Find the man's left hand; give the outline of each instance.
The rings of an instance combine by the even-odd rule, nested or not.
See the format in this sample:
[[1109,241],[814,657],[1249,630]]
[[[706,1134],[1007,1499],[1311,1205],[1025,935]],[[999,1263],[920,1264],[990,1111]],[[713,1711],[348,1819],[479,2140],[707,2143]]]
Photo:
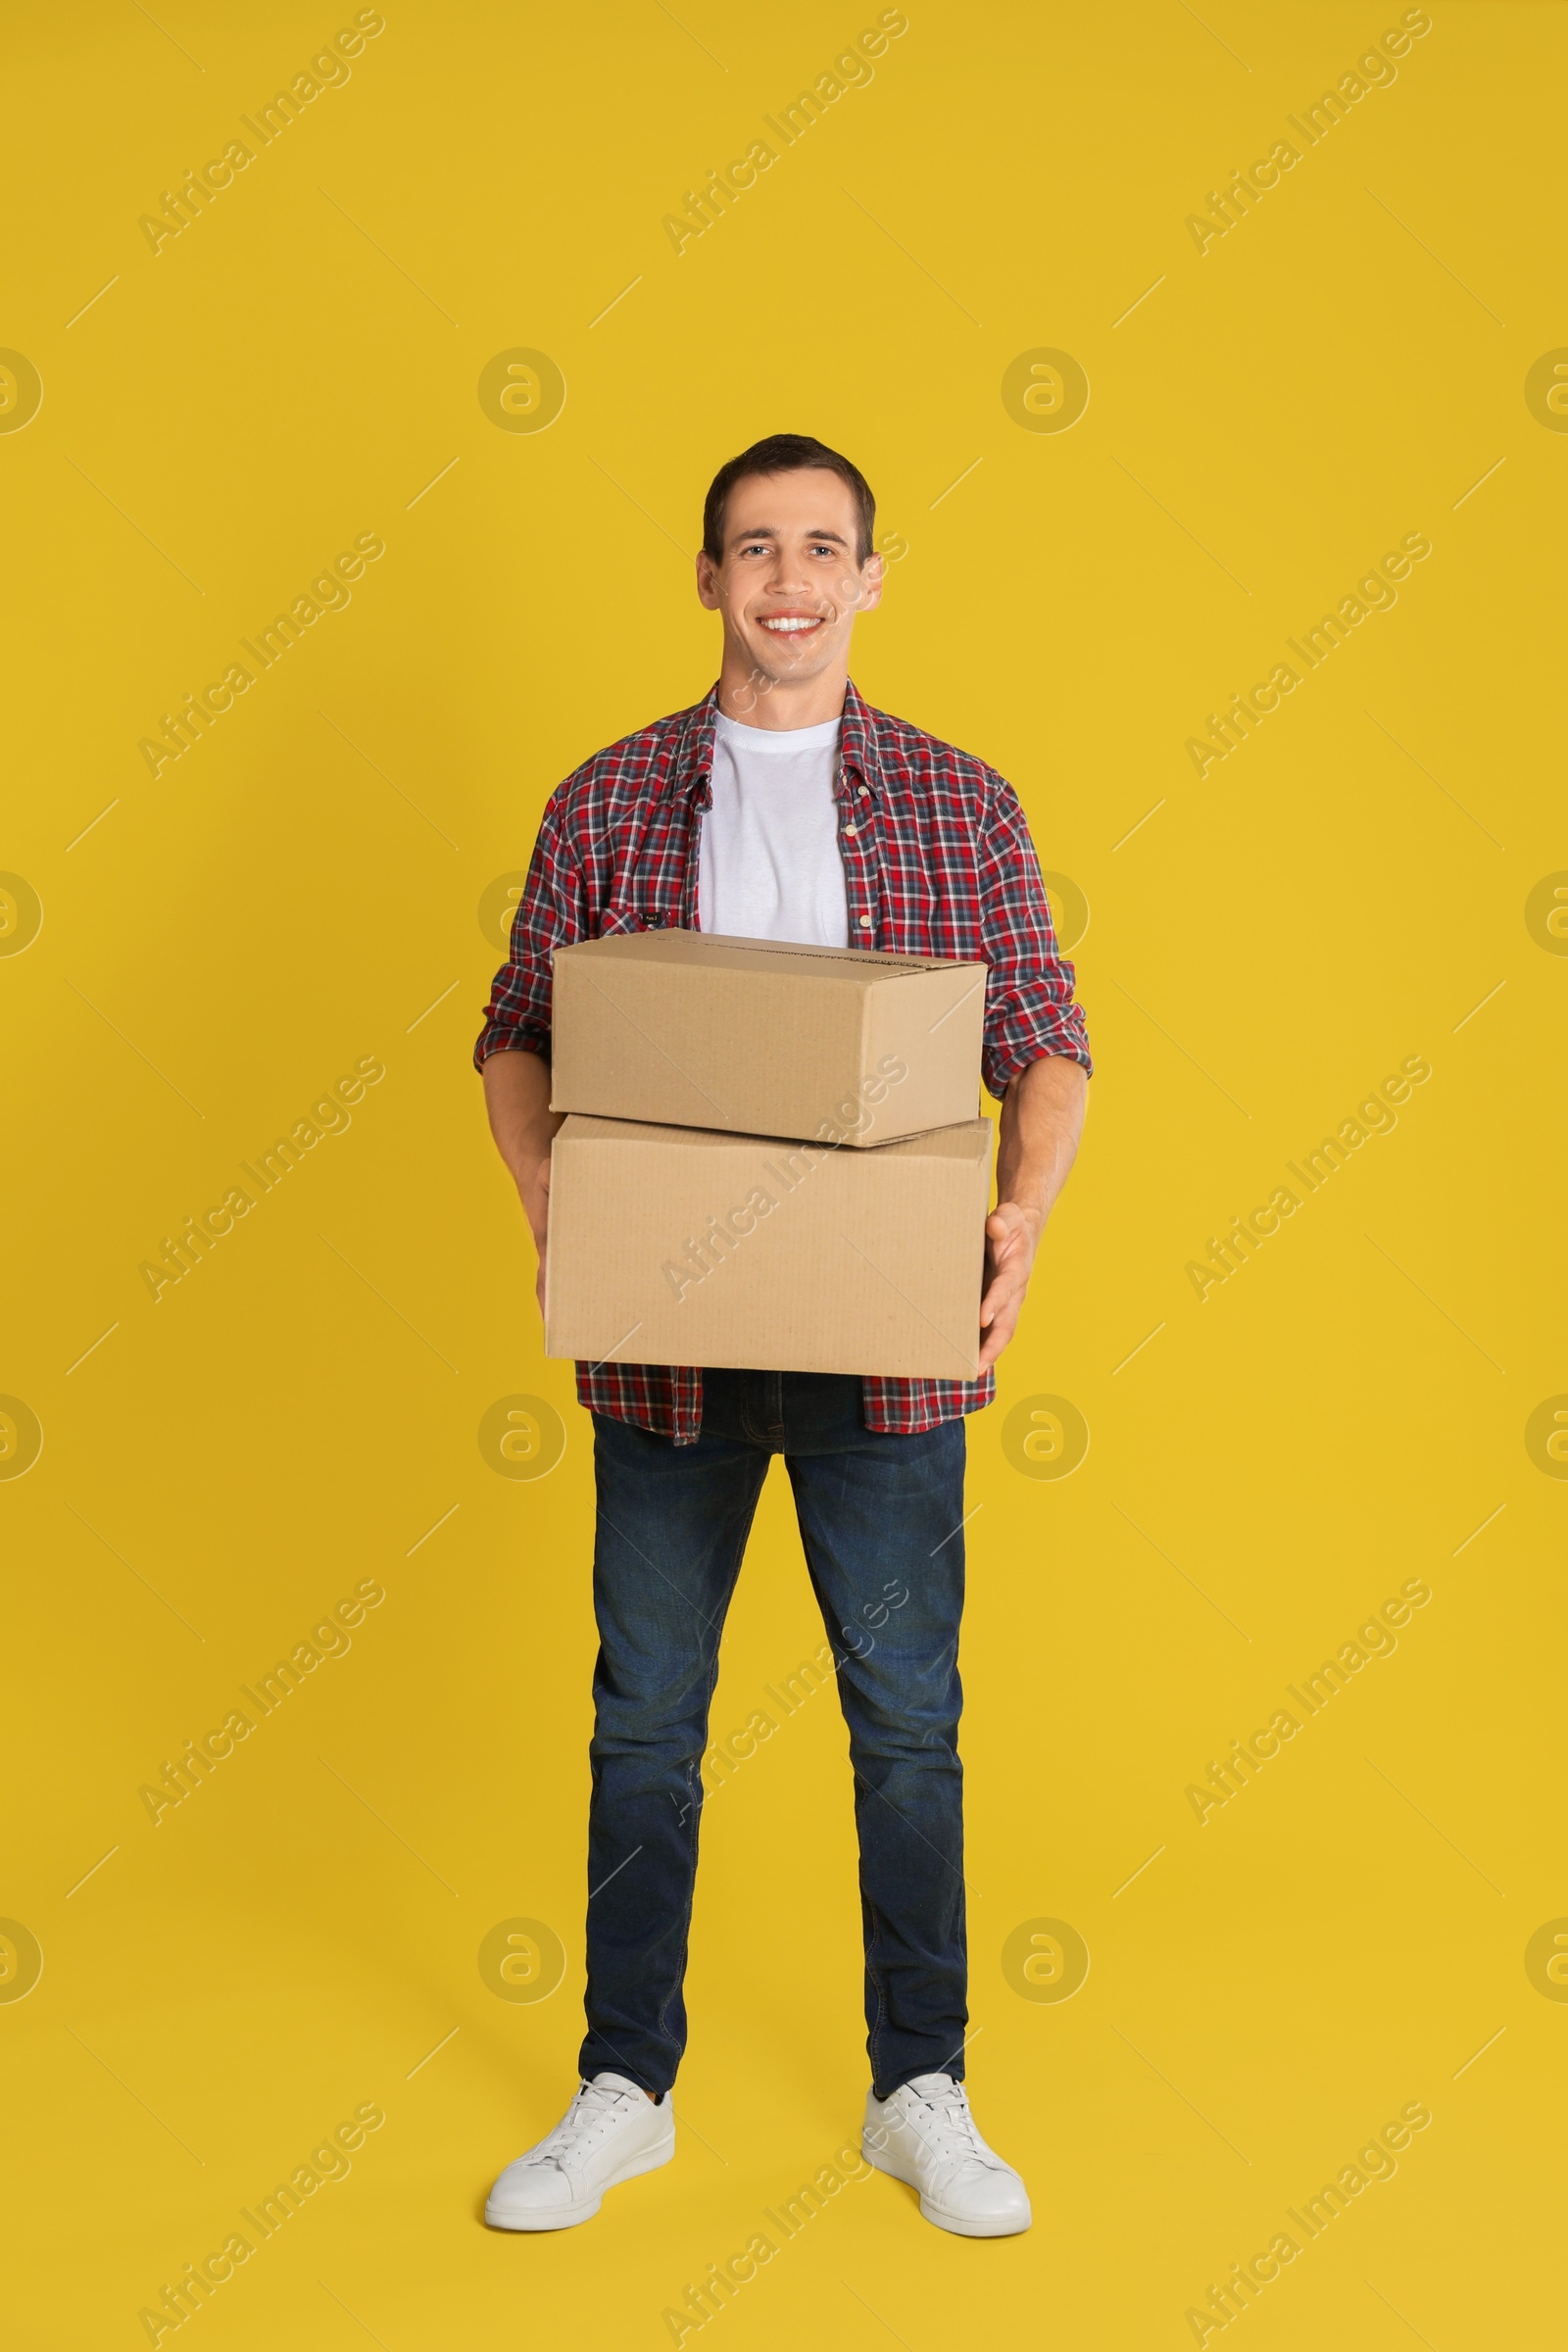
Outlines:
[[1044,1221],[1043,1214],[1026,1209],[1016,1201],[1000,1201],[986,1221],[986,1262],[988,1279],[980,1309],[981,1347],[978,1369],[981,1376],[991,1368],[1012,1338],[1022,1307]]

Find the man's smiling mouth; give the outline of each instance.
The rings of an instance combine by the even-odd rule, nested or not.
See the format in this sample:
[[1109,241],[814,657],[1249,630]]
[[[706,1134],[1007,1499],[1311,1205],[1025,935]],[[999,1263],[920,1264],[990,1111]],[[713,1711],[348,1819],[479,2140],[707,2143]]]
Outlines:
[[782,634],[799,634],[808,632],[822,625],[821,615],[792,614],[778,614],[762,618],[760,625],[771,633]]

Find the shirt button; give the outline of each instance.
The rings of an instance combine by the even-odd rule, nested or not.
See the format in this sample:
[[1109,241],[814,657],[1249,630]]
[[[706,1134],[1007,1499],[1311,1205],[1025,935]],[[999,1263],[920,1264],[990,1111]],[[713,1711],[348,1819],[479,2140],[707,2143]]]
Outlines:
[[861,914],[858,918],[858,924],[860,928],[865,929],[872,927],[872,918],[867,914]]
[[858,830],[858,826],[854,824],[850,824],[845,827],[845,831],[847,835],[853,837],[857,835]]

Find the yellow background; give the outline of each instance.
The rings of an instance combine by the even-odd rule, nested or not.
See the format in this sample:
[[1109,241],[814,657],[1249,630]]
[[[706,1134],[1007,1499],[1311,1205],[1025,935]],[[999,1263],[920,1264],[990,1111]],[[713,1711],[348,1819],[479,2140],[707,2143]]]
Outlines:
[[[140,2310],[367,2100],[387,2123],[201,2316],[215,2347],[667,2343],[662,2312],[857,2132],[864,2081],[849,1780],[831,1693],[786,1724],[711,1805],[696,1920],[678,2160],[567,2236],[487,2235],[481,2192],[564,2104],[578,2038],[591,1628],[589,1440],[565,1365],[543,1361],[525,1238],[467,1059],[496,953],[475,911],[494,878],[524,865],[546,793],[588,751],[706,691],[716,655],[686,563],[715,464],[764,430],[808,429],[859,460],[906,547],[854,665],[869,699],[990,759],[1019,786],[1043,858],[1091,906],[1077,964],[1099,1061],[1087,1138],[992,1411],[973,1422],[966,1724],[976,2111],[1033,2189],[1034,2232],[989,2245],[938,2235],[886,2180],[849,2185],[711,2325],[730,2346],[1030,2339],[1139,2350],[1194,2340],[1184,2314],[1410,2100],[1434,2123],[1249,2313],[1253,2346],[1526,2344],[1556,2315],[1566,2009],[1526,1976],[1527,1939],[1568,1908],[1561,1848],[1560,1484],[1526,1452],[1526,1418],[1568,1384],[1560,1338],[1560,1003],[1568,965],[1526,928],[1529,891],[1567,863],[1556,721],[1565,440],[1526,407],[1526,370],[1562,343],[1561,8],[1435,4],[1432,31],[1240,225],[1200,256],[1183,221],[1399,17],[1366,7],[909,5],[909,29],[721,221],[676,258],[660,222],[877,15],[628,0],[549,11],[389,0],[384,33],[156,258],[136,225],[353,13],[94,4],[12,15],[6,344],[39,369],[43,407],[0,447],[10,532],[6,867],[40,894],[43,930],[0,968],[10,1048],[8,1293],[0,1385],[40,1418],[41,1458],[4,1484],[11,1830],[0,1908],[39,1939],[43,1978],[0,2015],[17,2344],[132,2346]],[[712,1729],[727,1734],[821,1638],[776,1471],[731,1617]],[[363,531],[387,553],[201,744],[152,780],[136,744]],[[1412,530],[1433,555],[1240,751],[1197,779],[1184,741]],[[1183,1267],[1412,1054],[1433,1078],[1245,1270],[1200,1304]],[[1183,1791],[1411,1576],[1434,1600],[1237,1800],[1200,1826]],[[153,1305],[136,1268],[363,1055],[386,1078],[198,1270]],[[387,1600],[187,1803],[151,1825],[136,1790],[366,1577]],[[479,1978],[480,1939],[517,1915],[560,1934],[568,1968],[549,2000],[504,2003]],[[496,1476],[476,1443],[484,1412],[514,1394],[554,1402],[569,1442],[544,1480]],[[1000,397],[1009,363],[1039,346],[1073,354],[1093,391],[1069,432],[1023,431]],[[548,432],[500,431],[475,392],[486,363],[516,346],[551,355],[568,395]],[[1070,1479],[1024,1478],[1002,1450],[1003,1416],[1042,1394],[1072,1400],[1093,1440]],[[1071,1923],[1093,1961],[1071,2000],[1022,1999],[1000,1963],[1009,1934],[1042,1916]]]

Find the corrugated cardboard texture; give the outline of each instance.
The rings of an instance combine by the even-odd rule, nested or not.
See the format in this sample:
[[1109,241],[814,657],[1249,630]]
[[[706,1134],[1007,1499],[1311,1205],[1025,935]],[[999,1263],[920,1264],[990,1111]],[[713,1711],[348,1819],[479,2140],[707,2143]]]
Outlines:
[[618,935],[555,951],[551,1107],[561,1111],[793,1138],[873,1146],[975,1117],[978,1106],[985,964],[802,947],[668,929]]
[[866,1152],[781,1143],[772,1139],[571,1116],[554,1144],[546,1310],[546,1354],[589,1359],[964,1379],[975,1378],[992,1129],[982,1118]]

